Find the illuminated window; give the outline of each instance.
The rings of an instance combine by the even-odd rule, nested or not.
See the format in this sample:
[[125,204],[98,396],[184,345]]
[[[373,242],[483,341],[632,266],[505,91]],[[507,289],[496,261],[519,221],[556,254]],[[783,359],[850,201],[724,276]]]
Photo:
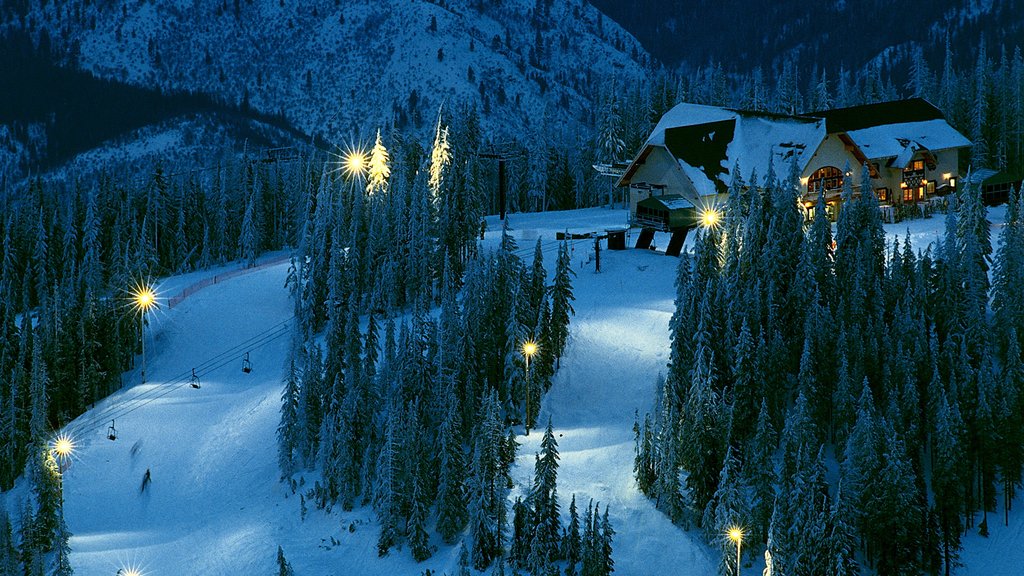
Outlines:
[[823,187],[826,192],[839,189],[843,186],[843,174],[841,170],[832,166],[825,166],[815,171],[808,179],[808,194],[812,194],[817,195]]
[[888,188],[883,187],[876,189],[876,195],[879,201],[885,203],[890,201],[890,192]]

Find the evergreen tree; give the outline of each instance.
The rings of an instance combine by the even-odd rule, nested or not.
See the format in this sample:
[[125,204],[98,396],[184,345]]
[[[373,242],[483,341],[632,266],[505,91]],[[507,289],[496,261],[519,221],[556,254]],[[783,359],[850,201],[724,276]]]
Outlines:
[[56,552],[55,564],[53,576],[71,576],[74,572],[69,557],[71,550],[69,542],[71,535],[64,518],[63,509],[62,505],[58,511],[58,521],[54,545]]
[[569,333],[569,316],[575,313],[571,303],[575,300],[572,289],[571,278],[575,274],[571,267],[567,244],[564,240],[559,246],[552,296],[550,343],[556,360],[556,365],[558,365],[565,348]]
[[18,550],[15,542],[12,524],[6,507],[0,507],[0,574],[11,575],[15,575],[18,568],[19,560]]
[[286,559],[282,548],[279,544],[277,552],[278,576],[294,576],[294,570],[290,564]]
[[293,355],[289,362],[289,368],[286,374],[285,386],[282,396],[281,419],[277,430],[278,438],[278,462],[282,477],[289,477],[294,473],[301,454],[301,430],[303,425],[300,421],[300,406],[299,375],[296,368],[296,361]]
[[575,494],[573,494],[569,509],[570,520],[562,539],[562,547],[561,551],[562,557],[567,561],[567,574],[570,566],[575,571],[575,565],[580,561],[581,551],[581,542],[580,521],[577,509]]
[[239,251],[245,262],[246,267],[254,267],[259,246],[259,240],[256,226],[255,205],[257,194],[255,190],[251,193],[246,195],[245,209],[241,229],[241,234],[239,240]]
[[612,558],[612,543],[615,532],[609,519],[609,514],[607,504],[605,510],[601,524],[600,545],[601,559],[599,572],[600,576],[609,576],[614,570],[614,562]]

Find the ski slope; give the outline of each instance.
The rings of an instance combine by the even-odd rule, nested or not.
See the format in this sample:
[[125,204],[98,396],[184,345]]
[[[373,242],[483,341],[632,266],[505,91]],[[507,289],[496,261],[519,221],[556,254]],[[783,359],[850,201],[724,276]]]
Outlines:
[[[154,314],[147,330],[147,384],[138,384],[138,373],[125,374],[125,388],[71,423],[78,451],[64,478],[66,520],[73,534],[71,563],[79,575],[113,575],[122,567],[138,567],[146,575],[274,574],[277,546],[282,546],[297,575],[354,575],[455,573],[459,549],[434,541],[438,549],[432,558],[417,565],[406,548],[380,560],[375,552],[378,533],[371,509],[320,511],[311,506],[302,520],[299,497],[277,479],[276,431],[292,308],[284,283],[287,261],[213,284]],[[617,574],[643,576],[716,574],[719,553],[704,544],[699,533],[674,527],[636,488],[632,477],[634,413],[651,410],[656,376],[666,368],[677,260],[651,250],[601,251],[601,273],[595,273],[592,239],[572,242],[576,312],[566,353],[550,392],[543,398],[539,422],[552,418],[561,456],[558,489],[564,514],[574,493],[581,511],[590,499],[609,505],[615,535],[613,555]],[[529,263],[539,237],[551,278],[557,247],[555,231],[599,231],[626,223],[624,210],[586,210],[509,216],[523,259]],[[1024,520],[1018,512],[1007,529],[992,517],[990,539],[968,535],[961,574],[1014,575],[1024,563]],[[541,434],[535,431],[521,441],[512,498],[530,487]],[[887,226],[888,234],[903,237],[908,228],[918,249],[942,233],[941,217]],[[161,285],[164,298],[204,278],[233,268],[167,279]],[[498,218],[489,218],[485,246],[496,246],[502,232]],[[746,559],[745,576],[761,575],[760,551]],[[202,388],[188,386],[188,374],[198,365]],[[241,372],[242,353],[251,351],[253,373]],[[112,417],[120,435],[113,443],[105,437]],[[140,488],[145,470],[151,470],[152,484],[142,493]],[[318,477],[307,471],[301,478],[308,488]],[[1002,211],[992,211],[989,219],[1001,223]],[[667,246],[667,235],[658,235],[655,245]],[[17,500],[7,500],[8,509],[16,510]]]

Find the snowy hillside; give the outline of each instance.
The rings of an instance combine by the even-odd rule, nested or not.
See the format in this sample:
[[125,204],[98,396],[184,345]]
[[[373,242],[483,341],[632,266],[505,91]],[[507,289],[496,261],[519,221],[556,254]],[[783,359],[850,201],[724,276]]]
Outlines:
[[518,133],[549,109],[552,120],[544,128],[576,128],[590,112],[599,76],[614,73],[625,79],[639,77],[645,53],[629,35],[583,0],[563,2],[520,0],[487,3],[474,0],[378,2],[369,0],[337,1],[253,0],[226,2],[163,0],[156,2],[30,2],[25,17],[11,16],[7,26],[22,26],[41,34],[72,62],[99,75],[139,85],[210,93],[231,102],[247,102],[262,113],[282,112],[294,124],[309,134],[357,136],[394,118],[398,123],[430,122],[441,103],[474,102],[484,111],[484,126],[505,134]]
[[[125,374],[125,387],[70,424],[78,450],[64,478],[67,523],[73,533],[71,560],[77,574],[112,574],[122,567],[138,567],[147,575],[272,574],[278,545],[299,574],[419,574],[425,570],[454,574],[458,550],[433,539],[439,550],[430,560],[416,565],[404,550],[378,560],[376,548],[377,526],[370,508],[325,513],[310,504],[304,520],[299,497],[278,480],[275,433],[279,418],[282,374],[291,330],[292,303],[282,286],[288,264],[272,254],[261,268],[239,275],[234,267],[169,278],[160,283],[161,307],[146,330],[148,382],[140,385],[138,372]],[[576,300],[570,342],[551,391],[543,400],[539,422],[552,418],[561,453],[559,484],[563,514],[573,493],[581,503],[591,499],[610,505],[616,532],[614,554],[617,575],[696,575],[714,574],[719,560],[697,532],[682,532],[636,489],[632,471],[634,411],[650,411],[655,377],[666,367],[677,260],[649,250],[601,251],[601,273],[594,273],[593,241],[579,240],[572,245]],[[540,237],[547,262],[554,263],[555,231],[597,231],[625,223],[624,211],[586,210],[509,216],[524,257]],[[1012,575],[1024,561],[1024,549],[1016,545],[1024,528],[1024,517],[1011,514],[1009,528],[992,521],[990,538],[967,537],[962,574]],[[521,441],[512,498],[528,489],[541,434],[535,432]],[[887,226],[890,241],[909,232],[918,247],[940,235],[943,220],[934,218]],[[222,277],[168,309],[166,300],[216,273]],[[500,225],[492,216],[485,244],[497,244]],[[17,510],[21,489],[3,494],[5,506]],[[250,352],[254,371],[242,373],[242,354]],[[200,389],[188,386],[192,367],[201,377]],[[990,211],[996,233],[1004,210]],[[761,574],[762,565],[746,565],[744,575]],[[112,419],[119,434],[115,442],[106,437]],[[147,469],[153,481],[144,492],[139,489]],[[317,476],[302,474],[307,489]],[[659,235],[654,244],[665,246],[668,238]]]

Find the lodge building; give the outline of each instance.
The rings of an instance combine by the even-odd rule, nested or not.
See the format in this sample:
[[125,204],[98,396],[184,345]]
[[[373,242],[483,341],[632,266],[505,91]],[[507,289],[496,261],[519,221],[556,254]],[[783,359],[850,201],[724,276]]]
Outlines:
[[884,218],[891,219],[895,212],[937,201],[957,188],[960,153],[973,144],[949,124],[938,109],[927,101],[917,98],[799,115],[785,115],[690,104],[679,104],[666,113],[617,183],[621,187],[628,187],[631,215],[636,222],[638,205],[646,199],[668,195],[675,206],[685,201],[695,207],[724,204],[737,166],[744,183],[755,173],[760,183],[772,163],[779,178],[784,178],[795,161],[803,194],[799,202],[809,218],[818,207],[819,191],[823,190],[828,212],[835,218],[845,180],[850,178],[857,194],[861,190],[862,166],[868,166],[870,184],[881,204]]

